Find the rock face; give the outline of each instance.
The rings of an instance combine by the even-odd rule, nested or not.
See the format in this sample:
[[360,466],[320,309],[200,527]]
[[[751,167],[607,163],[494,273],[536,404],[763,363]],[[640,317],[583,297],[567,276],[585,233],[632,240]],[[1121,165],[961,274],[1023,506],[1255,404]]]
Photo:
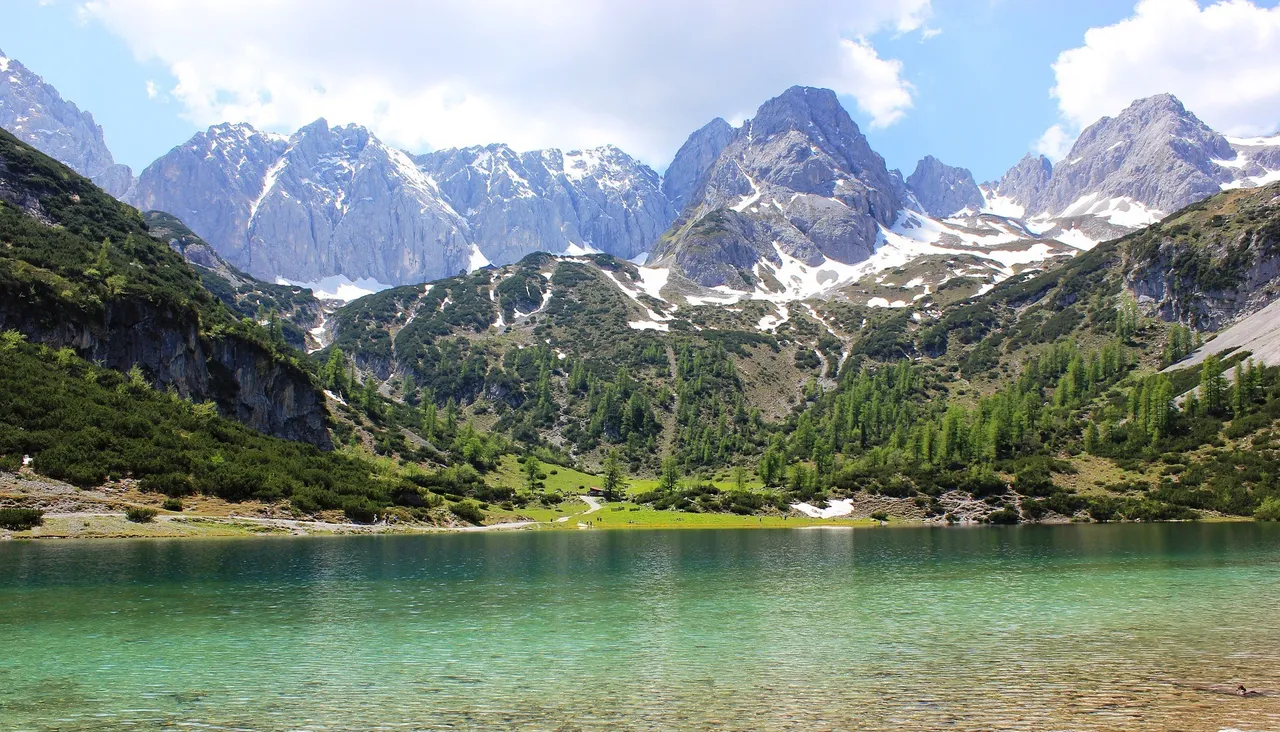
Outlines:
[[158,390],[173,389],[185,399],[215,402],[221,413],[265,434],[306,442],[328,450],[331,446],[324,397],[300,369],[276,360],[257,344],[235,337],[206,338],[200,334],[198,322],[187,312],[170,311],[141,300],[119,300],[104,304],[101,321],[89,322],[47,318],[31,311],[17,292],[0,294],[0,329],[16,329],[29,339],[55,348],[70,347],[86,359],[123,372],[137,364]]
[[925,156],[917,165],[914,171],[906,180],[907,186],[929,215],[936,217],[946,217],[967,208],[980,211],[984,202],[982,193],[969,170],[947,165],[932,156]]
[[1164,94],[1136,101],[1114,118],[1105,117],[1084,130],[1064,160],[1052,167],[1046,158],[1027,156],[1001,179],[993,192],[1023,206],[1028,216],[1066,217],[1097,216],[1130,230],[1228,188],[1257,186],[1280,177],[1280,139],[1229,140],[1203,123],[1172,95]]
[[336,274],[393,285],[430,281],[489,263],[507,264],[535,251],[574,253],[601,251],[628,259],[648,250],[674,217],[657,174],[613,146],[566,153],[551,149],[520,154],[503,145],[445,150],[413,158],[382,143],[362,126],[330,127],[321,119],[287,138],[260,132],[247,125],[218,125],[169,152],[143,171],[129,200],[141,209],[174,212],[233,265],[261,279],[313,282]]
[[132,172],[127,166],[116,164],[105,143],[102,130],[88,111],[82,111],[73,103],[63,99],[57,90],[16,60],[9,58],[0,50],[0,126],[8,130],[18,138],[72,168],[117,198],[124,196],[132,182]]
[[1261,188],[1232,190],[1177,213],[1122,242],[1124,284],[1146,311],[1167,321],[1180,321],[1199,330],[1215,331],[1246,315],[1259,311],[1277,298],[1276,282],[1280,280],[1280,182]]
[[533,251],[576,253],[597,250],[628,259],[647,251],[673,219],[671,207],[661,189],[661,179],[654,171],[613,146],[564,153],[554,149],[517,153],[505,144],[445,150],[417,157],[417,165],[435,182],[444,201],[467,221],[469,241],[493,264],[513,263]]
[[1012,168],[1006,173],[994,187],[995,195],[1007,198],[1024,207],[1039,201],[1052,176],[1053,167],[1048,158],[1042,155],[1027,154]]
[[677,223],[656,247],[653,257],[675,265],[682,274],[705,286],[742,286],[755,262],[765,259],[780,267],[779,250],[813,266],[828,258],[851,264],[865,259],[873,252],[880,226],[891,226],[908,194],[899,178],[891,174],[830,90],[794,86],[760,107],[755,117],[739,128],[703,177],[704,181]]
[[156,161],[142,173],[130,201],[141,208],[163,210],[179,216],[233,265],[259,278],[312,281],[336,274],[394,284],[421,281],[456,274],[469,266],[470,254],[466,221],[444,202],[436,185],[402,152],[385,146],[361,126],[331,127],[320,119],[287,138],[261,133],[246,125],[217,125]]
[[665,172],[661,188],[678,214],[690,204],[693,197],[705,183],[704,178],[716,161],[723,150],[733,139],[734,129],[723,119],[717,118],[693,133],[678,151]]
[[1114,118],[1104,118],[1085,129],[1063,162],[1055,167],[1046,189],[1030,206],[1031,211],[1054,213],[1065,211],[1084,196],[1095,194],[1100,198],[1128,197],[1154,209],[1172,211],[1220,191],[1222,184],[1232,177],[1213,161],[1234,158],[1234,152],[1226,139],[1195,117],[1173,96],[1166,94],[1136,101]]
[[128,202],[145,211],[162,210],[175,215],[206,240],[214,244],[225,258],[243,270],[250,257],[248,231],[255,204],[262,197],[268,173],[288,148],[288,140],[284,136],[260,132],[246,124],[212,126],[155,161],[140,174]]

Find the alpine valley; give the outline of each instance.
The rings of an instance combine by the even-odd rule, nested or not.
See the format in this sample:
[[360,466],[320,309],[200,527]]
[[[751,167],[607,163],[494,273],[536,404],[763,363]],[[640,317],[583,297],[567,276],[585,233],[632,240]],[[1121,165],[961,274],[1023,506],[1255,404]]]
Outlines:
[[0,58],[0,259],[0,519],[23,535],[119,535],[136,529],[56,520],[55,516],[128,510],[171,533],[199,533],[233,510],[245,520],[222,522],[220,531],[305,531],[304,518],[349,531],[379,521],[383,530],[511,524],[567,528],[595,486],[611,505],[590,508],[595,526],[844,521],[855,519],[967,522],[1162,520],[1280,515],[1280,138],[1224,138],[1168,94],[1143,99],[1085,129],[1061,163],[1029,155],[991,183],[929,155],[908,175],[889,169],[830,90],[792,86],[736,127],[718,118],[691,134],[661,175],[618,148],[516,151],[501,143],[414,155],[385,144],[366,128],[318,120],[286,136],[237,123],[213,125],[134,174],[114,161],[94,120],[17,61]]

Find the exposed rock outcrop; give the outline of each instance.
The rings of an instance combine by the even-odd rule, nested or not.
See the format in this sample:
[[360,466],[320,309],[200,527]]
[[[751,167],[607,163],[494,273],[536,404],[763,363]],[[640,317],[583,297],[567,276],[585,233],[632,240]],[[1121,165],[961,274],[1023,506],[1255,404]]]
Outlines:
[[967,208],[976,211],[983,207],[984,198],[971,172],[966,169],[947,165],[932,156],[927,156],[920,160],[914,171],[906,180],[906,185],[930,216],[944,218]]
[[737,271],[763,258],[780,263],[775,245],[785,253],[812,265],[829,258],[851,264],[865,259],[873,252],[880,229],[893,223],[907,195],[901,179],[891,174],[831,90],[793,87],[760,107],[755,117],[743,124],[720,154],[678,222],[657,246],[653,256],[674,265],[686,276],[704,286],[733,284]]
[[492,264],[512,263],[535,251],[570,254],[598,251],[629,259],[648,250],[674,218],[657,173],[612,145],[566,153],[553,149],[517,153],[505,144],[445,150],[416,157],[416,162],[436,183],[443,200],[468,221],[468,239]]

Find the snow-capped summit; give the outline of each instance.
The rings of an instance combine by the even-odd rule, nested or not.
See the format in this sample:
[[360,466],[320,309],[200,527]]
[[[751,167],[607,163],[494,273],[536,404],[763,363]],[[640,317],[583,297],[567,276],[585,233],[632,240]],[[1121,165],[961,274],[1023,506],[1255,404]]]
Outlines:
[[90,178],[107,192],[118,197],[125,195],[132,181],[132,172],[127,166],[116,164],[105,143],[102,130],[89,112],[80,110],[75,104],[62,98],[58,91],[18,61],[0,51],[0,125],[20,139]]

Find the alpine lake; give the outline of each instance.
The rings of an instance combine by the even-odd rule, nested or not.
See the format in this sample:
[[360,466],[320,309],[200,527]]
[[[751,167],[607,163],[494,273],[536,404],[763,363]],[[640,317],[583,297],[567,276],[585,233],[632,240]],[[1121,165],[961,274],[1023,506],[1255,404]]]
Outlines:
[[[1280,524],[1241,523],[991,527],[533,532],[369,537],[57,541],[8,541],[0,546],[0,730],[830,729],[1191,730],[1280,730]],[[1262,692],[1254,697],[1232,694],[1238,683]]]

